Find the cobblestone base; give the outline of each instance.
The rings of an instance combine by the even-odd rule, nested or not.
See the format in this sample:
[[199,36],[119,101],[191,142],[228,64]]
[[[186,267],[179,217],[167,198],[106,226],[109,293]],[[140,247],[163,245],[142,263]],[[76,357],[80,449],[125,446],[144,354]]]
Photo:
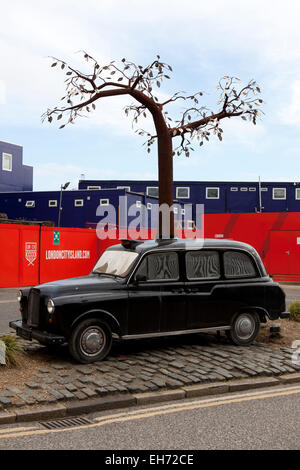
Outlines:
[[40,346],[37,342],[18,341],[22,348],[32,354],[44,355],[48,362],[47,368],[41,367],[24,386],[17,388],[13,383],[0,395],[0,409],[21,407],[30,405],[56,403],[61,401],[78,400],[109,395],[148,392],[166,389],[175,389],[183,386],[261,376],[275,376],[300,371],[300,366],[292,362],[293,350],[288,348],[274,351],[263,343],[256,343],[248,347],[241,347],[230,345],[225,337],[218,338],[208,335],[192,335],[183,337],[166,338],[158,340],[132,341],[116,343],[106,360],[87,365],[75,364],[68,354],[67,347],[62,347],[50,352],[48,348]]

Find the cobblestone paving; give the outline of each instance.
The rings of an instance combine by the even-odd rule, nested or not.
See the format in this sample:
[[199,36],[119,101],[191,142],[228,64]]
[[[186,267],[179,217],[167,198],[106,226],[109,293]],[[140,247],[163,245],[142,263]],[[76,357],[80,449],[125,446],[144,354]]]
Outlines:
[[146,392],[167,389],[175,389],[187,385],[261,376],[276,376],[287,373],[292,373],[300,370],[300,366],[292,363],[291,357],[294,350],[287,348],[274,350],[262,343],[256,343],[248,347],[240,347],[229,344],[224,336],[219,339],[210,335],[193,335],[189,336],[142,341],[131,341],[115,344],[109,356],[104,361],[86,365],[76,364],[70,357],[65,346],[50,352],[48,348],[40,346],[38,343],[19,340],[22,347],[31,355],[38,354],[44,356],[47,361],[47,367],[41,367],[22,387],[8,386],[4,392],[0,392],[0,409],[40,404],[46,404],[69,400],[81,400],[98,396],[104,396],[113,394]]

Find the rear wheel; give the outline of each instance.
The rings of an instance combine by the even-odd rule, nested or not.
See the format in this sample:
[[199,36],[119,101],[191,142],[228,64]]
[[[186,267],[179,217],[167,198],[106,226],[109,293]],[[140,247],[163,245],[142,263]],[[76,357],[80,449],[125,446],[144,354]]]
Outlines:
[[255,312],[244,312],[236,315],[233,320],[231,330],[227,330],[226,333],[229,338],[234,344],[239,345],[248,345],[252,343],[256,338],[259,332],[260,326],[260,320],[258,314]]
[[108,324],[100,320],[93,318],[95,319],[88,319],[82,322],[75,327],[71,335],[69,342],[69,349],[70,353],[76,361],[83,363],[89,363],[105,359],[110,350],[112,343],[112,336],[110,328]]

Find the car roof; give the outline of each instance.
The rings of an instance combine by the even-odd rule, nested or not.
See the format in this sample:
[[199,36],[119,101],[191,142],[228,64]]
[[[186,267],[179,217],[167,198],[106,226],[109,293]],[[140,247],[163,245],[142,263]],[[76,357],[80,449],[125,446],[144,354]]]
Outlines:
[[157,249],[172,250],[191,250],[211,248],[220,249],[241,249],[252,253],[252,254],[256,253],[253,247],[245,243],[233,240],[225,239],[179,239],[173,238],[175,239],[165,239],[147,240],[143,241],[139,240],[122,240],[120,244],[111,246],[108,250],[118,250],[121,246],[126,249],[136,252],[140,254]]

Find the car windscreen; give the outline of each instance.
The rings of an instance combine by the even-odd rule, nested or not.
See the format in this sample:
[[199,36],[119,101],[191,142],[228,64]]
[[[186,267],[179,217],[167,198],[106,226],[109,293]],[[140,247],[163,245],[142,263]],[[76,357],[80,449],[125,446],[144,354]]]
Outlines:
[[107,250],[103,253],[93,269],[93,273],[112,275],[116,276],[125,277],[129,274],[130,270],[138,256],[138,253],[130,251]]

